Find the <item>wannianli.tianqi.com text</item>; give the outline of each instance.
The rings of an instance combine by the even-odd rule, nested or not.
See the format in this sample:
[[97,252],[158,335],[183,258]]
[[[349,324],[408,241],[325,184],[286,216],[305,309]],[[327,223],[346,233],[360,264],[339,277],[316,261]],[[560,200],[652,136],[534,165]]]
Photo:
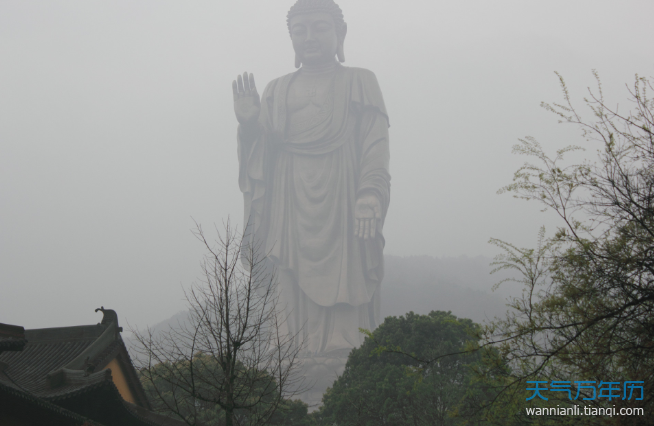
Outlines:
[[585,406],[582,410],[578,405],[571,407],[549,407],[537,408],[539,407],[526,408],[527,415],[542,416],[546,415],[559,416],[580,416],[584,415],[589,416],[640,416],[644,415],[644,408],[622,408],[616,409],[616,407],[589,407]]

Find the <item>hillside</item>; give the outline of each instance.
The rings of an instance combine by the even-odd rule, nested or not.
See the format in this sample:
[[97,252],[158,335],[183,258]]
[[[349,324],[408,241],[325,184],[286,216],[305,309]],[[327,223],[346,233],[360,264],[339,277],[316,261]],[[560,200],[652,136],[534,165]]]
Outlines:
[[[448,258],[438,258],[426,256],[417,256],[405,257],[385,255],[385,277],[382,284],[381,313],[382,318],[389,316],[399,316],[411,311],[422,314],[435,310],[451,311],[456,316],[471,319],[476,322],[481,322],[488,318],[506,313],[505,299],[512,293],[516,294],[515,285],[504,284],[495,292],[491,291],[492,286],[507,274],[489,274],[492,268],[488,265],[492,260],[481,256],[472,258],[464,256]],[[179,312],[168,319],[155,325],[154,329],[167,328],[185,322],[186,312]]]
[[424,315],[433,310],[451,311],[458,317],[470,318],[477,323],[498,316],[503,316],[507,309],[505,300],[508,296],[520,294],[516,284],[505,283],[496,291],[492,292],[493,285],[508,275],[506,273],[490,274],[492,269],[490,265],[491,259],[482,256],[471,258],[466,256],[447,258],[437,258],[426,256],[404,257],[385,255],[385,277],[382,285],[381,312],[382,317],[402,315],[410,310]]

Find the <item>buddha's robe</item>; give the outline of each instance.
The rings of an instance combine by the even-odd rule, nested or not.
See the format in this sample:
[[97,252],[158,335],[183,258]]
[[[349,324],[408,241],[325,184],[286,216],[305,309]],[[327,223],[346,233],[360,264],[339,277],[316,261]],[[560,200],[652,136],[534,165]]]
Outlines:
[[[374,74],[368,70],[338,65],[328,94],[319,112],[308,120],[289,126],[287,103],[288,88],[297,72],[279,78],[268,84],[261,97],[261,112],[256,135],[246,139],[239,128],[238,154],[240,165],[239,185],[244,195],[246,231],[246,240],[267,256],[279,276],[280,302],[287,310],[289,332],[295,333],[302,328],[308,351],[317,353],[359,346],[363,337],[358,331],[359,327],[375,329],[379,321],[379,300],[380,284],[383,277],[383,253],[384,241],[382,229],[390,198],[388,119],[381,92]],[[377,196],[382,210],[382,221],[377,226],[375,237],[365,240],[354,235],[356,220],[353,212],[358,195],[371,192]]]

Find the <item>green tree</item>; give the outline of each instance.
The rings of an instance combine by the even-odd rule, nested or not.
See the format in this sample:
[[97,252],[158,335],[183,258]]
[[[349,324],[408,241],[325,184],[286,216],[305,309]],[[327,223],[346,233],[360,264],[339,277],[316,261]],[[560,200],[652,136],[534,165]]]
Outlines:
[[[558,214],[562,222],[555,235],[548,237],[541,229],[537,249],[522,249],[496,238],[490,241],[505,250],[495,261],[497,269],[514,269],[521,273],[524,290],[522,296],[511,301],[512,309],[507,317],[483,328],[485,342],[495,343],[512,367],[513,376],[506,386],[506,393],[523,398],[526,380],[571,381],[573,399],[579,389],[580,397],[592,397],[591,390],[576,388],[574,380],[616,381],[643,380],[645,389],[643,401],[594,399],[582,402],[597,405],[641,407],[648,413],[654,408],[654,229],[654,102],[646,96],[652,87],[648,79],[636,76],[635,84],[629,92],[635,109],[624,114],[607,106],[599,79],[595,73],[599,88],[584,100],[594,117],[588,120],[574,107],[563,79],[559,75],[565,103],[542,106],[560,117],[561,121],[579,126],[584,137],[599,144],[598,157],[592,161],[563,166],[565,153],[582,148],[572,146],[559,150],[553,158],[547,155],[535,139],[527,138],[514,148],[514,152],[536,158],[536,164],[527,163],[515,173],[513,183],[500,191],[513,193],[516,197],[535,201]],[[591,424],[644,424],[649,421],[644,416],[607,418],[581,417],[577,422]],[[566,392],[549,392],[548,397],[560,404],[578,404],[579,400],[570,401]]]
[[[412,312],[400,317],[387,317],[382,325],[367,336],[361,348],[353,349],[349,356],[344,372],[323,397],[323,407],[314,415],[320,424],[357,425],[453,425],[462,421],[451,416],[459,405],[468,397],[474,396],[470,393],[471,371],[469,365],[479,361],[480,353],[468,354],[464,349],[467,343],[475,340],[472,336],[479,327],[469,319],[460,319],[448,312],[433,311],[427,315],[419,315]],[[443,355],[457,353],[457,355],[443,357]]]
[[[185,383],[191,380],[191,374],[201,377],[212,377],[212,383],[198,382],[197,394],[211,394],[216,383],[223,380],[223,371],[215,358],[198,352],[193,360],[194,373],[191,369],[191,363],[187,361],[178,361],[174,363],[160,363],[153,366],[151,370],[141,370],[140,375],[144,388],[158,411],[187,419],[192,419],[195,424],[207,426],[221,426],[226,424],[225,411],[222,407],[203,398],[193,398],[187,393],[188,401],[183,401],[176,386],[182,376]],[[249,384],[254,382],[249,378],[259,376],[259,380],[254,383],[254,390],[250,392],[252,400],[261,400],[253,407],[234,410],[233,422],[237,424],[256,424],[271,403],[278,402],[277,409],[267,420],[267,425],[294,426],[311,426],[311,420],[308,414],[308,406],[301,401],[282,398],[276,393],[268,392],[265,387],[275,380],[265,371],[244,372],[244,365],[239,363],[236,368],[238,376],[247,376]]]

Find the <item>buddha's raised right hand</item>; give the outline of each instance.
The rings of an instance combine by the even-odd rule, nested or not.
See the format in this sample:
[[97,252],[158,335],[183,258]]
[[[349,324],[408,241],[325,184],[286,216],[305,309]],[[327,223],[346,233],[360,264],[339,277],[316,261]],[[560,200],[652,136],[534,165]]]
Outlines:
[[257,122],[260,112],[260,97],[256,89],[254,78],[253,74],[249,74],[244,71],[242,78],[239,74],[236,81],[235,79],[232,84],[234,100],[234,107],[237,120],[243,126],[252,126]]

